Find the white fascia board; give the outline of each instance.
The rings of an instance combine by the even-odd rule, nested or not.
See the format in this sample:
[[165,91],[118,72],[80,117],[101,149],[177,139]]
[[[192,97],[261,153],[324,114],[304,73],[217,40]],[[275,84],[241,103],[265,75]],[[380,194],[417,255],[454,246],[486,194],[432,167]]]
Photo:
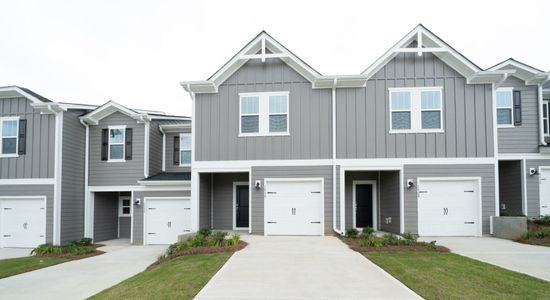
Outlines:
[[159,180],[157,181],[138,181],[139,184],[145,186],[181,186],[190,187],[191,183],[191,181],[187,180],[175,180],[163,181]]
[[475,73],[467,78],[467,84],[483,84],[500,83],[504,80],[510,75],[514,74],[517,71],[512,69],[505,70],[485,71],[480,71]]
[[115,112],[120,112],[136,120],[144,122],[144,120],[148,118],[146,114],[139,113],[135,111],[113,101],[110,101],[105,104],[90,112],[81,117],[81,119],[91,125],[97,125],[97,122],[110,115]]
[[34,103],[49,103],[47,102],[43,102],[43,101],[28,93],[24,91],[20,88],[16,86],[10,86],[8,87],[1,87],[0,89],[0,93],[3,92],[14,92],[21,95],[29,100]]
[[327,76],[319,76],[314,79],[312,86],[313,89],[334,88],[353,88],[362,87],[366,86],[366,83],[368,79],[366,75],[331,75]]
[[111,192],[128,191],[133,192],[138,191],[186,191],[191,189],[191,187],[186,185],[161,186],[153,186],[135,185],[133,186],[89,186],[88,191],[92,193],[95,192]]
[[0,179],[0,185],[51,185],[55,184],[55,178],[24,178],[20,179]]
[[186,131],[191,129],[193,125],[189,124],[167,124],[165,125],[160,125],[159,127],[166,133],[176,133]]
[[508,59],[486,70],[489,70],[487,71],[499,70],[505,67],[510,68],[509,66],[511,66],[514,68],[516,68],[524,70],[527,72],[534,74],[540,73],[541,71],[522,63],[512,59]]
[[212,81],[183,81],[179,83],[184,89],[185,91],[199,94],[202,93],[217,93],[218,91],[218,86]]
[[63,103],[58,103],[60,107],[64,108],[65,110],[74,109],[89,110],[93,110],[97,108],[99,106],[95,105],[83,104]]
[[525,81],[526,85],[542,85],[549,81],[550,79],[550,73],[546,72],[542,73],[539,73],[526,80]]
[[43,114],[54,114],[60,112],[68,110],[57,103],[53,102],[41,102],[39,103],[31,103],[30,106],[39,111]]

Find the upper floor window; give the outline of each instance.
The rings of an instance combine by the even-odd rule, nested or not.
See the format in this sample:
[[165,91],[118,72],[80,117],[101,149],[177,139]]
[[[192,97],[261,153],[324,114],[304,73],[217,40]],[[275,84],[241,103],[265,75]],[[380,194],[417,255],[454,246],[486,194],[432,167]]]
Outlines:
[[550,117],[549,119],[550,111],[550,100],[545,100],[543,103],[543,125],[544,135],[546,136],[550,136]]
[[125,126],[109,126],[109,147],[108,151],[109,155],[108,161],[123,161],[125,157],[125,133],[126,129]]
[[240,127],[239,136],[255,136],[278,135],[288,135],[289,119],[288,121],[289,111],[289,92],[267,92],[265,93],[243,93],[239,94],[240,98]]
[[497,119],[497,123],[498,127],[514,127],[514,113],[513,92],[513,88],[499,88],[496,92],[496,97]]
[[187,166],[191,164],[192,142],[191,144],[192,138],[191,133],[181,133],[180,136],[180,147],[179,151],[180,159],[180,166]]
[[17,156],[18,146],[18,131],[19,117],[5,117],[0,119],[0,131],[1,135],[0,144],[0,156]]
[[420,88],[390,88],[390,133],[411,132],[443,132],[442,121],[442,87],[422,87]]

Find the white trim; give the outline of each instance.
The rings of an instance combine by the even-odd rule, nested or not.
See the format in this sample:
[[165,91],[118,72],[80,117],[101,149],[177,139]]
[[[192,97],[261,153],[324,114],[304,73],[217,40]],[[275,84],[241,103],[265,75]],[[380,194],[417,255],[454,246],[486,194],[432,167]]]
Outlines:
[[[150,141],[150,123],[149,121],[145,121],[144,130],[144,178],[150,177],[149,176],[149,150],[150,144],[149,139]],[[126,139],[124,139],[124,148],[126,148]],[[124,136],[125,138],[126,136],[126,131]],[[125,152],[124,150],[124,154],[125,156]],[[133,144],[133,139],[132,142]]]
[[134,186],[89,186],[88,192],[109,192],[128,191],[132,192],[133,191],[189,191],[191,187],[187,186],[176,185],[174,186],[145,186],[138,185]]
[[[249,188],[249,192],[250,194],[250,188],[251,188],[248,182],[236,181],[234,182],[233,183],[233,187],[232,192],[233,190],[232,203],[232,221],[233,230],[249,230],[250,228],[250,221],[251,217],[249,213],[249,226],[247,227],[237,227],[236,224],[236,197],[237,186],[246,186]],[[251,200],[249,195],[249,209]]]
[[190,180],[145,180],[141,181],[138,181],[139,184],[145,186],[190,186]]
[[[48,216],[47,209],[47,196],[43,195],[38,195],[40,196],[0,196],[0,209],[2,209],[2,200],[20,199],[22,200],[27,199],[29,199],[36,200],[34,199],[43,200],[44,210],[44,242],[47,242],[47,230],[48,232],[47,223]],[[0,248],[4,247],[2,243],[3,239],[2,237],[1,239],[2,235],[3,237],[2,226],[0,226]]]
[[90,195],[88,186],[89,182],[89,140],[89,126],[79,118],[80,123],[85,127],[85,155],[84,178],[84,237],[93,238],[90,234],[89,227],[90,229]]
[[[546,141],[545,140],[545,136],[543,130],[543,117],[542,113],[543,107],[543,94],[542,85],[544,84],[538,84],[538,92],[537,96],[538,100],[538,104],[539,118],[538,117],[539,123],[539,131],[540,145],[547,145]],[[550,131],[550,126],[549,128],[549,133]]]
[[[143,197],[142,205],[143,209],[143,245],[148,245],[147,236],[147,213],[148,209],[147,205],[148,201],[153,200],[189,200],[191,201],[191,198],[186,196],[179,196],[159,197],[154,196],[152,197]],[[193,218],[193,214],[191,214],[191,218]],[[193,209],[192,205],[191,204],[191,209]]]
[[[550,100],[546,99],[547,100],[543,100],[542,115],[541,113],[543,125],[543,131],[544,137],[550,137]],[[544,133],[544,122],[545,124],[544,115],[544,106],[546,106],[546,111],[547,115],[546,117],[547,133]]]
[[53,185],[56,183],[55,178],[24,178],[22,179],[0,179],[0,186],[3,185]]
[[405,180],[404,179],[404,170],[403,168],[399,170],[400,179],[399,177],[400,184],[399,182],[400,196],[399,206],[400,208],[400,233],[404,233],[405,231],[405,222],[404,193]]
[[[18,153],[19,149],[19,123],[20,117],[18,116],[11,116],[7,117],[0,117],[0,158],[17,157],[20,155]],[[5,121],[16,121],[16,132],[15,136],[8,136],[4,137],[3,134],[3,122]],[[11,138],[11,139],[15,138],[15,153],[8,153],[6,154],[2,153],[3,146],[2,146],[4,138]]]
[[494,165],[494,175],[495,195],[495,216],[500,216],[500,192],[499,175],[500,177],[499,168],[499,164],[497,163],[495,164]]
[[[388,88],[389,100],[389,134],[400,133],[444,133],[444,103],[443,86],[435,86],[433,87],[410,87]],[[440,117],[440,128],[428,128],[426,129],[422,128],[422,111],[439,111]],[[439,102],[440,106],[439,109],[422,109],[422,92],[439,92],[440,97]],[[392,129],[393,124],[392,119],[393,112],[410,112],[410,129]],[[407,92],[410,96],[409,109],[392,109],[392,95],[397,92]]]
[[54,141],[55,145],[54,162],[54,177],[56,182],[54,186],[53,217],[53,244],[58,246],[61,242],[61,213],[62,174],[62,168],[63,132],[63,112],[59,112],[55,114],[55,137]]
[[[29,100],[34,103],[51,103],[49,102],[45,102],[30,94],[26,92],[17,86],[9,86],[7,87],[0,87],[0,92],[14,92],[18,93]],[[7,97],[0,97],[1,98],[14,98],[10,96],[5,96]]]
[[159,126],[159,130],[161,131],[162,135],[162,165],[161,169],[163,173],[164,172],[166,171],[166,133],[162,127],[163,126]]
[[[133,244],[134,242],[134,205],[134,191],[131,191],[130,194],[130,244]],[[119,222],[120,224],[120,219]]]
[[[108,126],[108,135],[107,139],[108,145],[107,154],[108,158],[107,162],[125,162],[125,153],[126,149],[125,145],[126,133],[126,125],[119,125],[115,126]],[[111,159],[111,145],[122,145],[122,158],[120,159]],[[111,134],[111,130],[119,130],[123,133],[123,137],[122,138],[123,142],[117,143],[111,143],[111,137],[110,139]]]
[[[145,113],[130,109],[124,106],[113,101],[109,101],[94,110],[89,112],[83,116],[80,117],[83,121],[90,125],[97,125],[99,121],[117,111],[118,111],[132,118],[137,120],[139,122],[144,122],[148,117]],[[107,110],[105,114],[100,114],[103,110]],[[96,114],[98,116],[96,119]]]
[[[249,233],[252,233],[252,220],[252,190],[254,187],[253,183],[252,182],[252,174],[251,169],[248,173],[249,181],[249,229]],[[213,191],[211,191],[211,195],[213,195]],[[213,207],[212,205],[211,207]]]
[[378,230],[378,212],[377,214],[378,207],[377,203],[378,199],[377,182],[376,180],[353,180],[352,183],[352,208],[353,228],[360,229],[364,228],[358,228],[356,222],[357,207],[356,202],[356,185],[360,184],[361,185],[368,185],[368,184],[372,185],[372,211],[373,225],[372,227],[375,231]]
[[[276,92],[268,92],[246,93],[239,93],[239,137],[269,136],[286,136],[290,135],[289,129],[290,125],[290,106],[290,100],[289,91],[278,91]],[[286,106],[287,110],[286,113],[277,113],[271,114],[269,110],[270,106],[269,99],[272,96],[286,96]],[[286,132],[270,132],[269,125],[269,119],[271,115],[286,115]],[[258,116],[258,132],[242,133],[242,116]],[[243,97],[258,97],[258,113],[250,113],[242,114],[242,103]]]
[[536,153],[499,153],[498,155],[498,159],[501,160],[510,160],[529,159],[550,159],[550,155],[546,154]]
[[[511,123],[509,124],[498,124],[498,119],[499,118],[495,119],[495,124],[497,124],[497,128],[513,128],[515,127],[514,122],[514,105],[513,88],[511,87],[504,87],[500,88],[495,89],[495,98],[496,104],[495,102],[497,113],[499,108],[500,109],[510,109],[511,113]],[[498,99],[497,94],[500,93],[510,93],[511,104],[508,108],[508,106],[504,107],[504,106],[499,107],[498,104]]]
[[182,144],[182,139],[184,136],[192,139],[192,133],[180,133],[179,136],[180,141],[179,154],[178,152],[179,158],[179,166],[182,167],[190,167],[192,162],[188,163],[182,163],[182,152],[186,151],[190,151],[192,156],[193,149],[193,145],[191,140],[191,144],[189,148],[183,149]]
[[[132,200],[132,196],[122,196],[119,192],[118,203],[118,217],[131,217],[132,213],[131,214]],[[128,214],[124,214],[123,211],[124,206],[123,204],[123,200],[130,200],[130,203],[128,207],[130,208],[130,212]]]

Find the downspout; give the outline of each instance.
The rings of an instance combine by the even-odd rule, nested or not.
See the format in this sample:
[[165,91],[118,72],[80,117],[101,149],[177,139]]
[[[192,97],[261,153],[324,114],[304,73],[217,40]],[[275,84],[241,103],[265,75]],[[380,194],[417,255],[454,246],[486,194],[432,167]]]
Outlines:
[[192,137],[191,146],[192,150],[191,161],[191,203],[192,209],[195,213],[195,220],[192,228],[198,231],[200,226],[199,213],[199,199],[198,194],[200,186],[199,185],[199,174],[194,170],[196,150],[195,147],[195,142],[196,138],[195,133],[195,95],[191,89],[190,84],[187,84],[187,90],[192,101],[191,132]]
[[166,170],[166,134],[162,127],[160,126],[159,125],[159,130],[160,130],[163,136],[162,149],[162,172],[165,172]]
[[544,134],[543,113],[543,94],[542,90],[543,86],[548,80],[547,80],[539,84],[538,85],[538,96],[539,116],[539,133],[540,145],[546,146],[547,144],[545,141]]
[[[337,206],[336,201],[337,191],[336,186],[337,182],[336,177],[336,92],[337,78],[334,78],[332,90],[332,174],[333,182],[332,186],[333,210],[333,230],[339,234],[343,234],[343,229],[338,230],[336,226],[336,222],[337,218],[336,210]],[[339,200],[342,201],[342,199]]]
[[88,180],[89,172],[89,125],[85,123],[82,119],[79,119],[80,123],[85,127],[85,165],[84,172],[85,170],[84,183],[84,190],[85,194],[84,198],[85,208],[85,220],[84,225],[85,223],[84,236],[87,237],[92,238],[88,227],[92,225],[89,223],[91,216],[90,217],[89,196],[89,178]]

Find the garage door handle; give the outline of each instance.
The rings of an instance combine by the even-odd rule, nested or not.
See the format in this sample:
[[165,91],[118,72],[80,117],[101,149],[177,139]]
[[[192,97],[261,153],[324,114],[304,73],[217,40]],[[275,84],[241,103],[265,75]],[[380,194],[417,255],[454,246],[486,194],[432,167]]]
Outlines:
[[313,191],[310,193],[315,194],[319,194],[322,192],[318,191]]
[[190,210],[192,208],[184,208],[184,210]]
[[473,190],[467,190],[463,192],[467,193],[472,193],[475,191]]
[[12,210],[12,208],[6,207],[5,206],[4,210]]
[[310,223],[314,224],[319,224],[322,222],[318,221],[314,221]]
[[475,222],[464,222],[464,224],[475,224]]
[[3,237],[11,237],[11,235],[3,235]]
[[547,208],[549,206],[542,206],[542,208]]
[[418,193],[429,193],[426,191],[418,191]]
[[147,208],[150,210],[156,210],[156,208]]
[[266,223],[271,224],[275,224],[278,222],[269,221]]
[[276,194],[278,192],[267,192],[267,194]]
[[155,233],[148,233],[148,235],[153,235],[157,233]]

